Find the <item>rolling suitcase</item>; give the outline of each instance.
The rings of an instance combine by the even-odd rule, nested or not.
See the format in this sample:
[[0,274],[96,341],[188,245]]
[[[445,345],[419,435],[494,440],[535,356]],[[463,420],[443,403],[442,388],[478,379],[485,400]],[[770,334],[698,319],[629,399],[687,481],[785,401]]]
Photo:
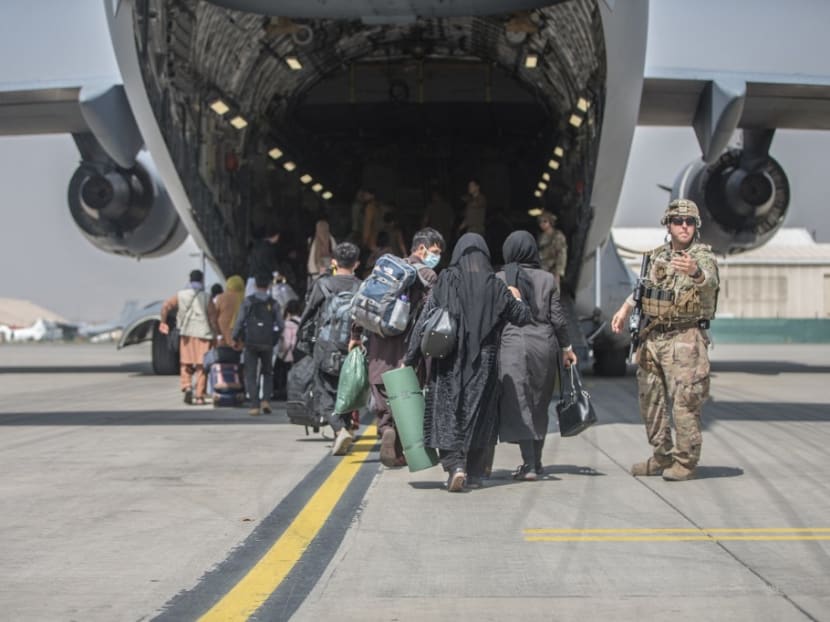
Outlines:
[[327,419],[315,413],[312,405],[313,391],[313,377],[315,366],[312,356],[306,356],[294,364],[289,371],[287,379],[287,391],[286,412],[291,423],[304,426],[307,435],[310,427],[315,433],[328,424]]
[[211,399],[215,407],[230,406],[240,406],[244,401],[245,395],[240,372],[240,365],[236,363],[220,363],[218,362],[211,365],[209,375],[210,373]]

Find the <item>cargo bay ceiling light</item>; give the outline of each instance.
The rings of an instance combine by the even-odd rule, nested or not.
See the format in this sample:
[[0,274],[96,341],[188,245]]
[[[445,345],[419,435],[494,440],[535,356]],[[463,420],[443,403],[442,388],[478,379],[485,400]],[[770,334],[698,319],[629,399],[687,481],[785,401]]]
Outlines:
[[561,164],[557,161],[552,159],[548,163],[548,167],[553,170],[555,170],[559,169],[560,165]]
[[577,109],[581,111],[583,113],[587,112],[588,109],[590,105],[590,102],[586,99],[584,97],[580,97],[578,100],[577,105]]
[[229,112],[230,108],[221,98],[216,98],[209,102],[209,106],[217,115],[222,116]]
[[289,67],[291,69],[295,71],[302,69],[302,65],[297,56],[286,56],[285,61]]
[[282,150],[276,147],[273,148],[268,151],[269,158],[270,157],[275,160],[279,159],[283,154]]
[[328,191],[324,191],[322,195],[323,199],[328,200],[332,198],[333,196],[332,192]]
[[548,182],[550,181],[550,174],[546,172],[545,171],[542,175],[542,177],[543,181]]
[[313,184],[312,189],[315,193],[319,193],[321,192],[323,188],[322,184],[318,183],[314,183],[316,184]]
[[564,154],[564,150],[561,146],[557,146],[554,150],[554,152],[553,152],[555,156],[561,158]]
[[292,161],[286,161],[283,165],[283,166],[285,170],[290,172],[296,169],[296,164]]
[[[528,215],[532,217],[538,217],[542,215],[542,209],[537,207],[538,208],[532,208],[527,211]],[[542,192],[537,191],[533,194],[538,198],[542,196]]]
[[541,181],[537,185],[539,189],[543,191],[547,189],[547,185],[545,182]]
[[312,177],[308,174],[303,174],[300,178],[301,183],[305,184],[309,184],[312,180]]
[[239,130],[244,129],[248,124],[245,118],[240,115],[236,115],[230,120],[230,124],[235,128]]
[[583,119],[579,114],[574,113],[570,115],[569,121],[570,125],[574,126],[574,127],[578,128],[581,126]]
[[538,54],[534,53],[528,53],[525,58],[524,67],[530,69],[535,69],[538,65]]

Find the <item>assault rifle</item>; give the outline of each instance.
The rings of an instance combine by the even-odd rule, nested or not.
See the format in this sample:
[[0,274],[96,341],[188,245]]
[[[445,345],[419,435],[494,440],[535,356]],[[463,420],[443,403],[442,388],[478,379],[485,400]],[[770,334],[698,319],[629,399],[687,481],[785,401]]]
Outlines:
[[642,301],[645,290],[645,282],[648,276],[651,256],[648,252],[643,257],[639,276],[633,294],[633,298],[635,306],[629,320],[630,344],[629,357],[633,362],[633,356],[638,350],[641,340],[641,334],[647,323],[647,319],[642,308]]

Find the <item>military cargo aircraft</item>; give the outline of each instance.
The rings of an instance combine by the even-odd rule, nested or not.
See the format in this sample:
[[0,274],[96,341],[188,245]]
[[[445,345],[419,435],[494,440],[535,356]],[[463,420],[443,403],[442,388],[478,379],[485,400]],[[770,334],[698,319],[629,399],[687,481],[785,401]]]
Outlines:
[[[718,74],[690,71],[645,75],[648,0],[104,0],[103,5],[122,78],[121,83],[0,84],[0,134],[71,132],[82,159],[68,186],[69,210],[85,238],[105,252],[148,258],[173,251],[189,232],[220,274],[244,273],[247,247],[254,232],[276,224],[291,237],[304,238],[318,213],[346,220],[355,191],[369,186],[397,208],[397,220],[409,230],[418,226],[430,188],[437,184],[447,198],[461,195],[469,178],[479,178],[488,200],[487,239],[495,253],[510,229],[535,227],[528,208],[554,211],[570,245],[562,293],[582,351],[590,347],[599,374],[625,373],[627,342],[609,331],[605,322],[630,289],[631,280],[609,236],[636,125],[689,125],[695,128],[702,156],[679,172],[672,195],[695,199],[704,213],[703,239],[721,254],[739,253],[764,244],[782,224],[789,205],[789,183],[784,170],[768,153],[776,128],[830,129],[830,77]],[[122,345],[153,338],[154,369],[174,373],[177,364],[158,330],[157,310],[150,308],[125,330]],[[743,133],[741,149],[728,147],[736,130]]]

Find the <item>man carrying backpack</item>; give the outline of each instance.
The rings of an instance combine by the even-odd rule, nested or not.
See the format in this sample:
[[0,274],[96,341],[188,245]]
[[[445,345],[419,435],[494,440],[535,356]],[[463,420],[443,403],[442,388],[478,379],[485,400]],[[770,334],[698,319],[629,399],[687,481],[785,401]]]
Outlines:
[[361,282],[354,273],[359,265],[360,248],[349,242],[343,242],[335,246],[332,255],[333,274],[316,279],[309,295],[305,310],[300,320],[299,333],[304,334],[307,324],[313,323],[315,339],[313,351],[314,373],[313,409],[316,414],[327,417],[336,435],[331,455],[344,455],[354,440],[351,431],[351,415],[333,415],[341,367],[352,339],[359,335],[353,333],[351,318],[351,301]]
[[[273,350],[283,326],[282,314],[278,303],[269,296],[268,289],[271,283],[271,275],[267,273],[260,273],[255,276],[255,292],[245,298],[238,312],[232,335],[235,344],[242,342],[244,346],[245,385],[248,393],[250,407],[249,415],[254,416],[272,412],[268,400],[273,388]],[[263,398],[260,402],[260,385],[263,389]],[[257,383],[261,377],[262,385]]]
[[[378,418],[378,432],[381,439],[380,461],[387,467],[404,466],[406,463],[388,402],[386,390],[382,378],[383,373],[400,367],[407,349],[408,338],[429,291],[438,278],[434,270],[440,261],[445,245],[444,237],[434,228],[424,228],[413,236],[409,258],[402,260],[390,258],[387,266],[381,257],[378,262],[380,274],[376,280],[377,285],[370,286],[373,275],[368,276],[355,301],[355,321],[363,327],[363,333],[368,335],[367,352],[369,382],[371,387],[375,412]],[[394,285],[395,281],[390,276],[394,271],[394,264],[400,260],[414,268],[417,274],[405,291],[400,291],[402,284]],[[408,316],[398,323],[396,308],[386,309],[383,300],[408,302]],[[394,292],[380,292],[383,283],[396,288]],[[381,301],[377,306],[369,300],[363,301],[364,297]],[[358,345],[360,341],[355,340],[351,345]]]

